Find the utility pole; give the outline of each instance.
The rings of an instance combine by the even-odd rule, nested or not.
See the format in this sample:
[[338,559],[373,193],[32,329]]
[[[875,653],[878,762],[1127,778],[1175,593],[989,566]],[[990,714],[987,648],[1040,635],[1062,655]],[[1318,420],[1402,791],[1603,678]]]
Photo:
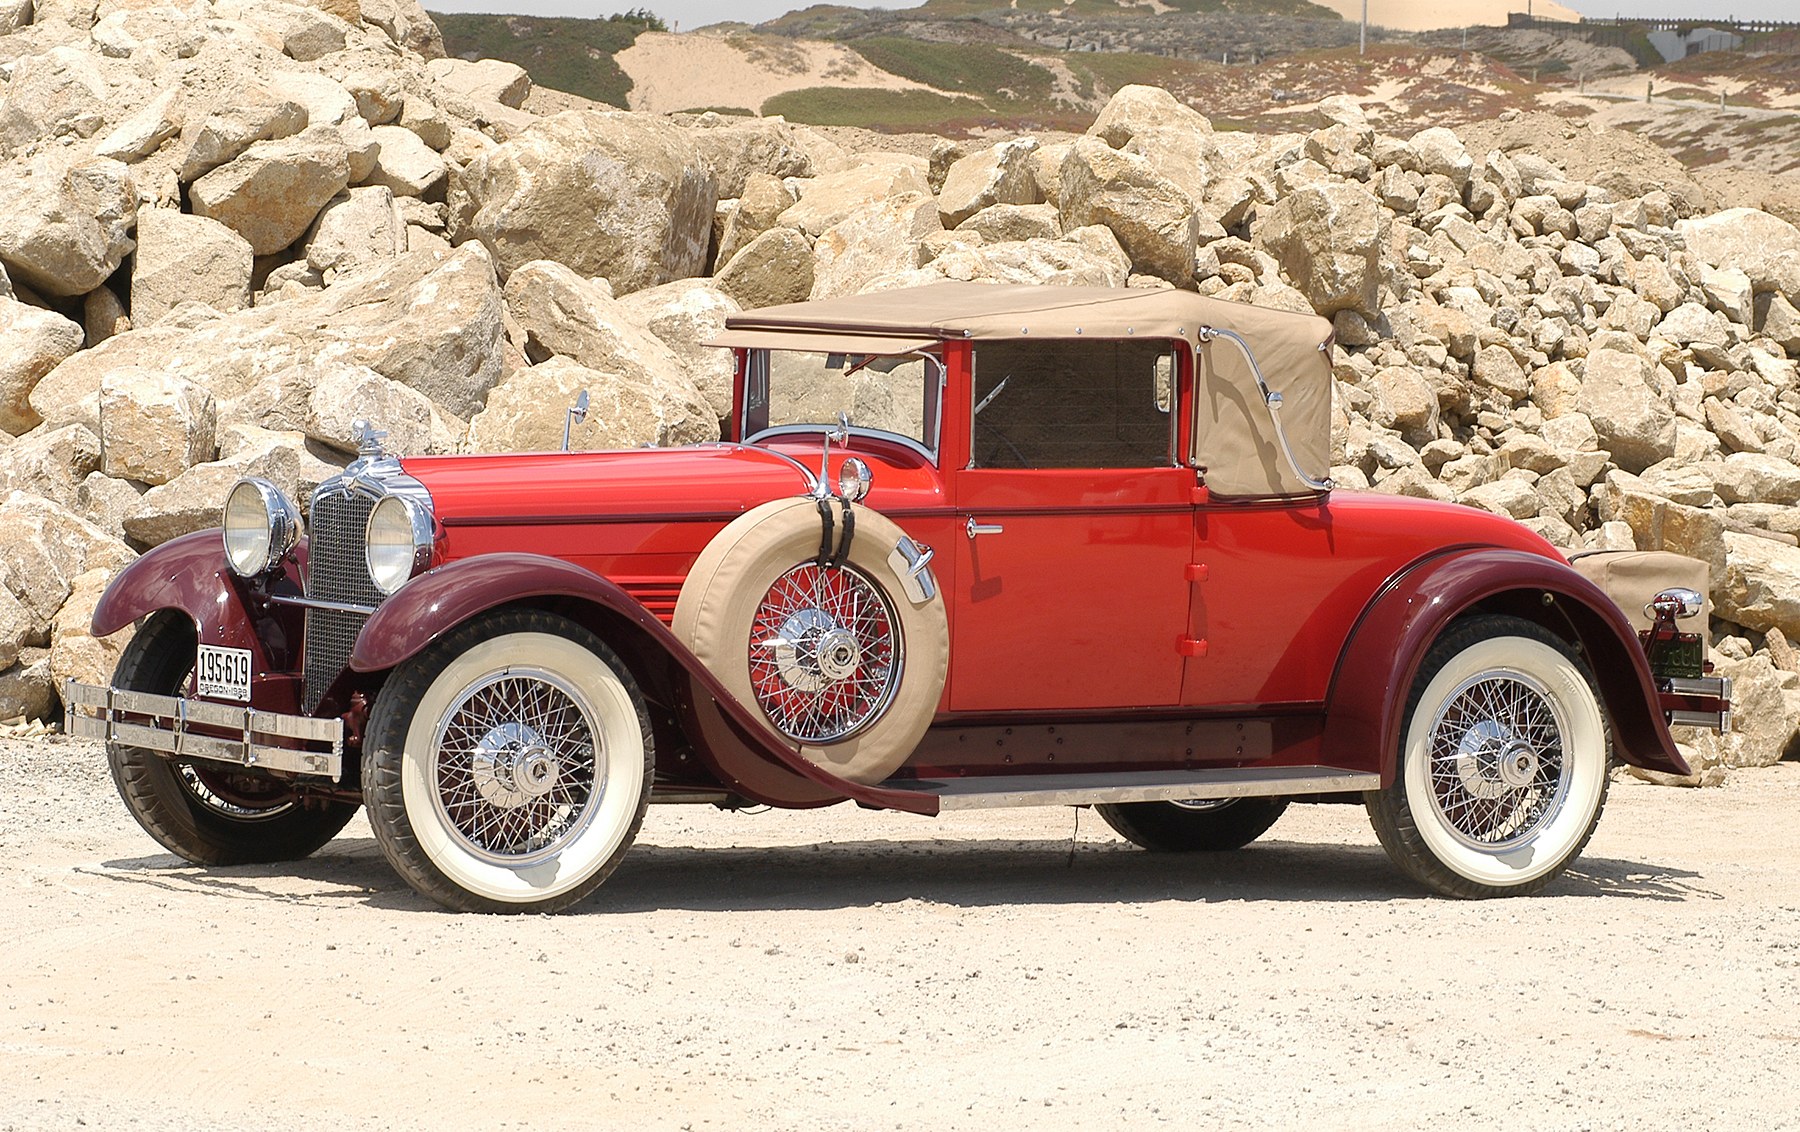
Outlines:
[[1362,0],[1361,13],[1361,22],[1359,32],[1359,55],[1366,54],[1366,44],[1368,20],[1368,5],[1367,0]]

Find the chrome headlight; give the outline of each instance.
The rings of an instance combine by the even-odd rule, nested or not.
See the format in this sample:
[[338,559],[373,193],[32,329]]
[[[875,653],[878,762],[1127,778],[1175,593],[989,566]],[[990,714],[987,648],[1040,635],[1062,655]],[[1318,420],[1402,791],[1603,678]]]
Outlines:
[[426,505],[405,496],[389,495],[379,501],[369,515],[365,537],[365,560],[371,579],[384,594],[392,594],[411,578],[429,567],[434,543],[432,514]]
[[260,478],[245,478],[238,481],[228,494],[222,517],[224,550],[232,570],[242,577],[256,577],[274,567],[293,548],[299,537],[300,521],[298,510],[274,485]]

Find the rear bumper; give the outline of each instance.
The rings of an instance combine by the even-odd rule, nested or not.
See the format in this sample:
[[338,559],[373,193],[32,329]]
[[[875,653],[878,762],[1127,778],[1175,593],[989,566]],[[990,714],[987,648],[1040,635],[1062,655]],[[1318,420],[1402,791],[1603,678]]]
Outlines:
[[343,720],[281,714],[196,700],[89,685],[70,680],[63,687],[66,734],[164,753],[185,760],[197,760],[337,780],[343,772]]
[[1731,729],[1731,679],[1726,677],[1708,677],[1690,678],[1674,677],[1658,679],[1659,700],[1671,726],[1688,726],[1706,728],[1722,734]]

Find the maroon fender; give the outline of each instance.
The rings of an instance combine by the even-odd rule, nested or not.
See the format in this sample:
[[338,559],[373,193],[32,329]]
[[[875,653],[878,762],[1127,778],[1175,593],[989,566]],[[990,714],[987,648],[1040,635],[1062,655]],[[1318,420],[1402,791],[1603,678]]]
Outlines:
[[478,614],[508,604],[546,598],[572,599],[610,610],[682,668],[698,688],[713,699],[757,753],[807,779],[869,806],[928,814],[937,813],[937,799],[847,782],[812,764],[779,739],[754,712],[736,700],[674,633],[620,586],[581,567],[547,556],[525,553],[497,553],[456,560],[410,581],[382,604],[365,625],[351,653],[350,668],[362,672],[380,671],[404,662],[457,625]]
[[[191,533],[158,545],[131,564],[112,580],[96,607],[90,629],[96,637],[113,634],[141,618],[161,610],[181,610],[195,623],[199,643],[251,650],[257,675],[290,669],[299,647],[301,619],[298,614],[251,599],[248,586],[231,571],[225,558],[219,529]],[[298,564],[290,560],[277,584],[298,593]]]
[[1396,769],[1408,695],[1426,652],[1440,633],[1456,618],[1472,612],[1508,613],[1534,622],[1578,643],[1598,683],[1619,757],[1636,766],[1677,774],[1690,773],[1663,720],[1649,665],[1624,614],[1597,586],[1562,562],[1521,551],[1489,548],[1450,551],[1414,564],[1388,582],[1361,617],[1338,663],[1327,698],[1327,725],[1323,743],[1325,764],[1379,770],[1384,785],[1391,784]]

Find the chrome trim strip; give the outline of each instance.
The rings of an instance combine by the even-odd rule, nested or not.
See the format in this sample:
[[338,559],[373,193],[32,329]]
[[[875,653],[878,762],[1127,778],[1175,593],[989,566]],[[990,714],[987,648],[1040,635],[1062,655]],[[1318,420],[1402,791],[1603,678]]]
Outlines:
[[353,603],[298,596],[277,594],[269,597],[271,603],[309,608],[367,615],[372,614],[379,607]]
[[950,810],[1154,801],[1171,801],[1310,794],[1363,792],[1380,788],[1380,774],[1320,766],[1166,771],[1121,774],[1099,773],[1001,776],[942,780],[891,780],[880,784],[883,788],[938,796],[941,812]]
[[[343,763],[343,721],[266,712],[189,699],[83,684],[72,679],[64,683],[65,734],[103,740],[110,744],[143,748],[179,757],[276,770],[309,777],[341,778]],[[294,749],[256,741],[270,738],[291,739],[312,745],[314,749]],[[196,733],[193,726],[235,731],[239,737],[230,739]],[[151,723],[123,721],[122,715],[150,716]]]

